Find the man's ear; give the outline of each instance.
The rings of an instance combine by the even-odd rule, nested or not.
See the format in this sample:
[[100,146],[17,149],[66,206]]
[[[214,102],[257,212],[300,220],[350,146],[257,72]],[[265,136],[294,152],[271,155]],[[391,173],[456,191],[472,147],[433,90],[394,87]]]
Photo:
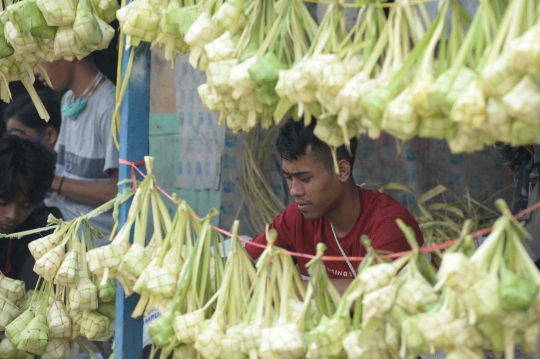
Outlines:
[[57,141],[59,133],[57,129],[51,126],[50,126],[44,131],[46,131],[43,140],[46,144],[53,148],[54,148],[54,146]]
[[338,175],[340,182],[344,183],[348,181],[352,175],[351,170],[352,170],[351,166],[349,162],[345,160],[340,160],[338,163],[339,175]]

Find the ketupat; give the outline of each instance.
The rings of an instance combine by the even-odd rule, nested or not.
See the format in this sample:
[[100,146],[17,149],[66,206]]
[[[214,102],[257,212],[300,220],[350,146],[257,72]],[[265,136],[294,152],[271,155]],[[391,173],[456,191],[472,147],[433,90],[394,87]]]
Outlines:
[[7,359],[25,359],[27,358],[27,354],[23,351],[19,351],[8,338],[4,338],[0,343],[0,356]]
[[[114,35],[114,29],[107,23],[115,20],[115,13],[118,3],[114,1],[103,0],[91,5],[101,18],[95,18],[94,14],[88,8],[85,0],[76,3],[70,0],[63,2],[56,0],[26,0],[7,5],[2,14],[2,22],[4,26],[0,40],[0,58],[5,59],[12,58],[12,63],[6,67],[13,66],[9,71],[3,71],[3,79],[6,83],[21,80],[29,93],[41,118],[48,122],[49,116],[32,85],[35,80],[33,70],[36,66],[40,67],[40,72],[51,85],[45,70],[40,66],[44,62],[52,62],[60,58],[71,60],[75,58],[82,59],[93,51],[107,48]],[[1,99],[8,102],[12,99],[8,87],[1,86]]]
[[[193,243],[187,237],[190,230],[181,235],[176,227],[185,228],[189,222],[199,235],[195,246],[187,249],[181,267],[179,285],[163,317],[152,326],[151,336],[166,353],[172,353],[182,345],[181,352],[194,350],[206,358],[216,358],[224,354],[239,358],[251,352],[263,357],[303,357],[307,354],[333,356],[347,354],[352,357],[394,357],[399,350],[403,357],[432,353],[442,349],[454,355],[476,353],[483,349],[511,352],[514,343],[533,348],[538,327],[540,274],[527,254],[522,242],[528,235],[520,224],[513,220],[505,203],[498,201],[497,206],[502,213],[487,241],[476,250],[472,244],[470,223],[466,222],[460,238],[443,256],[443,262],[438,273],[420,253],[413,230],[398,222],[413,251],[392,262],[383,261],[364,238],[361,243],[368,248],[368,256],[361,263],[357,277],[341,299],[329,283],[322,259],[322,245],[309,267],[310,281],[306,292],[291,258],[279,248],[267,248],[258,264],[258,280],[249,257],[236,241],[237,223],[233,229],[233,242],[227,262],[223,265],[220,253],[221,242],[209,224],[214,210],[202,222],[192,219],[184,201],[165,237],[161,252],[152,252],[151,256],[166,256],[176,246],[166,238],[181,238],[176,245]],[[62,307],[49,295],[50,282],[32,295],[31,305],[34,309],[24,313],[5,329],[8,337],[26,350],[41,351],[46,331],[39,325],[43,320],[42,309]],[[61,318],[70,317],[70,337],[76,339],[83,335],[100,341],[110,337],[114,310],[112,305],[102,305],[94,311],[75,312],[70,301]],[[438,186],[417,201],[431,211],[447,207],[425,203],[445,190]],[[84,218],[75,221],[84,225],[86,237],[92,239],[91,229]],[[242,293],[248,302],[233,300],[230,293]],[[49,311],[48,325],[49,339],[54,331]],[[50,344],[46,347],[64,349],[59,341]],[[502,330],[492,331],[494,317]],[[32,337],[27,330],[29,322],[37,335]],[[24,331],[18,338],[13,335],[18,326]],[[277,233],[268,231],[270,242]],[[354,313],[351,319],[349,310],[354,303]],[[214,256],[210,245],[214,244]]]

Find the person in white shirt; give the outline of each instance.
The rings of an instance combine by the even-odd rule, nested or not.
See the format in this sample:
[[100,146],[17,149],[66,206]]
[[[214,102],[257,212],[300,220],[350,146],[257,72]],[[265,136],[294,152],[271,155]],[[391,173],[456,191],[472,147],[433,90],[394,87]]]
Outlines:
[[[57,91],[67,91],[62,97],[62,125],[55,147],[57,154],[57,172],[51,188],[52,193],[46,205],[57,207],[66,221],[78,217],[82,213],[87,213],[115,197],[117,193],[118,171],[118,151],[115,145],[111,131],[111,122],[115,107],[115,85],[101,73],[90,56],[80,60],[69,61],[61,60],[51,63],[44,63],[43,66],[49,76],[53,89]],[[106,244],[114,223],[110,212],[91,220],[91,224],[105,233],[105,237],[97,242],[96,246],[101,246]],[[44,78],[37,69],[40,80],[45,83]]]

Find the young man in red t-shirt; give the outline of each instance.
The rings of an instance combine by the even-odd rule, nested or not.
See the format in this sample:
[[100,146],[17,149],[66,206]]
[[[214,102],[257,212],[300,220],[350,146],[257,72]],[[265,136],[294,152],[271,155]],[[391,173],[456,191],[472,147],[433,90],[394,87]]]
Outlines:
[[[388,195],[376,191],[363,189],[357,186],[352,176],[352,171],[357,144],[357,140],[350,140],[351,157],[344,145],[337,150],[337,155],[339,174],[335,173],[330,148],[314,135],[315,122],[305,128],[303,121],[296,122],[290,119],[280,130],[275,146],[282,159],[282,167],[291,195],[296,200],[274,219],[270,227],[277,230],[278,236],[275,245],[290,251],[315,255],[318,242],[323,242],[327,245],[326,256],[363,256],[367,253],[360,241],[361,236],[365,234],[370,238],[375,249],[395,252],[410,251],[410,246],[396,223],[396,219],[401,219],[415,231],[419,245],[423,245],[423,238],[417,223],[407,209]],[[359,262],[337,261],[325,263],[328,274],[339,290],[344,290],[356,274]],[[253,259],[257,259],[264,250],[248,243],[245,248]],[[305,266],[309,260],[305,258],[296,258],[302,276],[309,276]],[[265,233],[254,237],[252,242],[266,244]]]

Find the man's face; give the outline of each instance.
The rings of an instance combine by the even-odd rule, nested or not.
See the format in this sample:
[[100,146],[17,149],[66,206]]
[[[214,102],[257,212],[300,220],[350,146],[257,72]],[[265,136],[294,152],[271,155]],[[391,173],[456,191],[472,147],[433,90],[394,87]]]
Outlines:
[[[54,91],[63,91],[68,89],[71,83],[72,79],[72,75],[74,63],[63,59],[61,59],[54,62],[43,62],[42,65],[50,79]],[[34,71],[38,79],[44,86],[48,86],[43,75],[37,66]]]
[[6,131],[12,131],[11,134],[23,138],[28,139],[39,142],[47,148],[52,152],[54,152],[54,147],[56,143],[58,136],[58,131],[51,126],[47,127],[43,132],[38,132],[38,130],[31,128],[27,126],[21,122],[16,118],[9,118],[6,123]]
[[327,169],[324,163],[312,159],[307,150],[308,154],[300,157],[295,161],[282,160],[283,172],[287,180],[290,193],[296,202],[299,209],[307,220],[315,220],[321,218],[332,209],[339,195],[340,182],[339,177]]
[[13,134],[22,138],[31,139],[29,140],[34,140],[38,138],[40,134],[36,129],[30,128],[26,126],[15,118],[9,118],[6,123],[6,131],[13,131]]
[[0,233],[7,234],[11,233],[29,217],[32,212],[34,208],[34,204],[31,203],[25,195],[21,195],[16,197],[14,201],[10,202],[6,202],[0,198]]

